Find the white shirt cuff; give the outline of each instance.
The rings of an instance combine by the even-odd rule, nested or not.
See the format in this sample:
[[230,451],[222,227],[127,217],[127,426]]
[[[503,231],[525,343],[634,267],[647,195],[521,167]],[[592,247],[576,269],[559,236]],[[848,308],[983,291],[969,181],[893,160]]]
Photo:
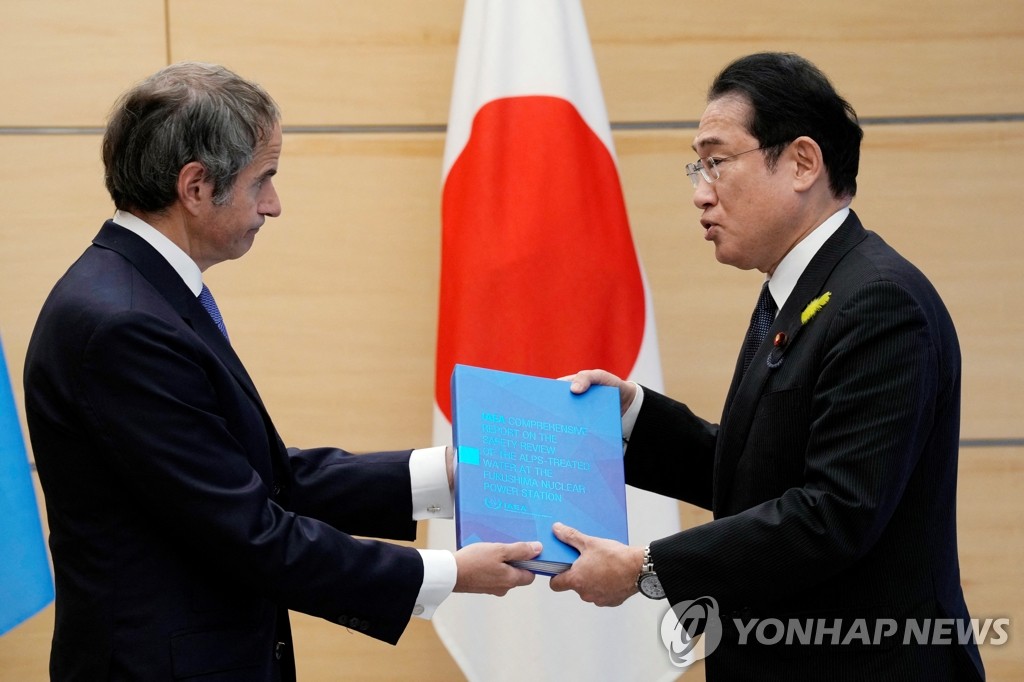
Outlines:
[[413,519],[418,521],[439,518],[454,518],[454,501],[448,482],[445,445],[428,448],[413,450],[409,462],[411,480]]
[[625,412],[622,416],[622,432],[624,441],[628,442],[630,437],[643,402],[644,394],[642,387],[638,384],[634,384],[636,388],[636,394],[632,402]]
[[423,582],[416,600],[412,615],[419,618],[427,620],[431,619],[436,609],[453,591],[457,577],[457,566],[454,556],[451,552],[444,550],[419,549],[423,562],[424,571]]

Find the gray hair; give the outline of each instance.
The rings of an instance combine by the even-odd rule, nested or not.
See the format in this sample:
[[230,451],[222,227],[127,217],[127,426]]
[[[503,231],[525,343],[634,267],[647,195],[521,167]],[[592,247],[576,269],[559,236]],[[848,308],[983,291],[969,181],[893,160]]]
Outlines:
[[226,204],[238,173],[252,161],[256,148],[270,137],[281,116],[276,103],[260,86],[244,79],[222,66],[192,62],[181,62],[164,68],[123,94],[116,103],[109,118],[102,145],[106,187],[118,209],[161,213],[177,200],[176,184],[181,168],[192,161],[202,164],[213,184],[214,203]]

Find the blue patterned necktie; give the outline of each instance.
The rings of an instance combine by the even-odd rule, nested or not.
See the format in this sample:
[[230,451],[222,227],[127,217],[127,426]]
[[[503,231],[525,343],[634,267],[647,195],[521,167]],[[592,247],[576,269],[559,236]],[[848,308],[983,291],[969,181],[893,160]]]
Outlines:
[[775,317],[776,307],[768,286],[768,282],[765,282],[752,315],[743,348],[743,374],[745,374],[754,356],[766,337]]
[[218,307],[208,287],[204,284],[198,298],[200,302],[212,319],[225,338],[229,340],[228,334],[223,319]]

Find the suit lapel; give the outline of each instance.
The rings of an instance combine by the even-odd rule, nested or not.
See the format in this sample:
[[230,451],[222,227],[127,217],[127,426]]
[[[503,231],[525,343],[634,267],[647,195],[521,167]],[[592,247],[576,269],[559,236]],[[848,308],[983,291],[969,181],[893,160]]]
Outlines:
[[229,370],[246,392],[259,407],[269,424],[269,418],[254,384],[234,350],[192,292],[169,263],[140,236],[108,220],[92,242],[98,246],[116,251],[132,263],[137,270],[154,286],[182,318],[200,337]]
[[727,509],[739,458],[746,446],[754,416],[765,385],[772,372],[779,368],[792,348],[797,344],[802,327],[801,314],[810,302],[824,293],[823,288],[832,272],[845,255],[868,235],[852,210],[844,223],[822,246],[807,266],[769,331],[766,340],[758,350],[746,374],[741,376],[742,366],[742,348],[723,411],[716,449],[713,504],[716,515]]

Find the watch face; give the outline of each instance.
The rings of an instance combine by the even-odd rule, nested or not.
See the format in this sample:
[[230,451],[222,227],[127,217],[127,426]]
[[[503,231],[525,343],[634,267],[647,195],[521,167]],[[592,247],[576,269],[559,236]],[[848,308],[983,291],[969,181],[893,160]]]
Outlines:
[[638,587],[641,593],[650,598],[655,599],[660,599],[665,597],[665,593],[663,588],[657,575],[653,573],[649,573],[641,577]]

